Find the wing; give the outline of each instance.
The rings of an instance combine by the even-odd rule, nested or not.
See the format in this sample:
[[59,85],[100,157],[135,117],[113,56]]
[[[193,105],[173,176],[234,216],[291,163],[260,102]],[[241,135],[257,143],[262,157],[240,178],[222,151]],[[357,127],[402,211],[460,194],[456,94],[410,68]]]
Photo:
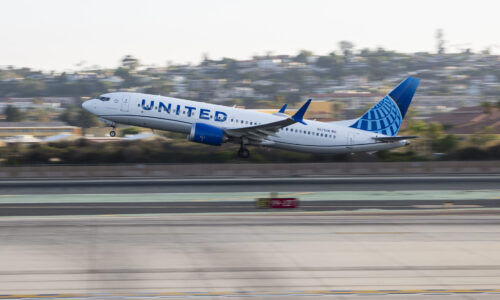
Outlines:
[[383,137],[372,137],[374,140],[382,142],[392,142],[409,139],[419,138],[419,136],[387,136]]
[[[229,136],[238,138],[245,137],[256,140],[260,140],[264,139],[269,136],[277,136],[276,132],[283,128],[293,124],[298,123],[307,124],[303,121],[303,117],[312,99],[309,99],[293,116],[289,117],[284,117],[284,119],[270,123],[247,127],[230,129],[224,129],[225,133]],[[285,106],[281,109],[284,111]]]

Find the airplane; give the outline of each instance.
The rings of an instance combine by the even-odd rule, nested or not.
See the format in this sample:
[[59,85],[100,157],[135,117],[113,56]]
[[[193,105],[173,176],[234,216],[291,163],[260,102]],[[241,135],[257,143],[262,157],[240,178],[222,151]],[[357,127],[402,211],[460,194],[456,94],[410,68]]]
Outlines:
[[418,78],[408,77],[359,118],[350,120],[327,122],[303,119],[311,100],[307,100],[292,116],[285,114],[286,104],[277,112],[272,114],[219,105],[162,96],[128,92],[113,92],[104,94],[95,99],[85,101],[82,105],[84,109],[97,116],[102,122],[111,127],[110,136],[116,136],[115,127],[117,123],[187,134],[188,141],[216,146],[220,146],[225,143],[235,143],[240,145],[237,156],[247,159],[251,154],[246,146],[263,146],[301,152],[321,154],[337,154],[361,152],[373,152],[405,146],[409,144],[408,140],[419,136],[397,136],[403,120],[420,81]]

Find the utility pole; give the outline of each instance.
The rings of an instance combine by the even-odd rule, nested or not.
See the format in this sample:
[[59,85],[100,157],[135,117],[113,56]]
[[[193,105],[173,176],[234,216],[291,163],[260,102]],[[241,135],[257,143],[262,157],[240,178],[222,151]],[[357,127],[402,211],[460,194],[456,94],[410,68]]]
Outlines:
[[437,53],[440,54],[444,54],[445,50],[444,45],[445,43],[443,30],[441,29],[437,29],[436,33],[437,47]]

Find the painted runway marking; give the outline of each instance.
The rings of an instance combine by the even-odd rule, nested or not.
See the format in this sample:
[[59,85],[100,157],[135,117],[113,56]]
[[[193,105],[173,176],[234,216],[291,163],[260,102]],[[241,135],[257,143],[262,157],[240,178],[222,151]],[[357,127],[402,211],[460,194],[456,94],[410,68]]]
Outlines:
[[[136,194],[131,193],[127,194],[28,194],[10,195],[8,194],[0,195],[0,204],[10,204],[75,203],[93,203],[97,202],[102,203],[129,203],[152,202],[164,203],[173,202],[211,202],[240,201],[244,202],[256,200],[256,198],[269,197],[270,193],[266,192],[245,192],[236,194],[232,192],[221,192],[217,193],[158,193]],[[447,190],[381,191],[330,191],[308,192],[294,192],[280,191],[279,195],[285,197],[299,197],[301,201],[333,201],[337,200],[348,201],[354,201],[381,200],[385,201],[414,200],[419,204],[425,205],[425,201],[430,200],[438,201],[439,200],[469,200],[474,201],[480,199],[499,199],[500,189],[489,189],[487,190]]]
[[338,295],[425,295],[464,294],[500,294],[500,289],[408,289],[406,290],[322,290],[300,291],[279,291],[257,292],[247,291],[229,292],[225,291],[215,292],[172,292],[144,293],[79,293],[49,294],[0,294],[0,299],[93,299],[97,299],[123,297],[130,298],[184,298],[207,297],[252,297],[275,296],[293,296]]

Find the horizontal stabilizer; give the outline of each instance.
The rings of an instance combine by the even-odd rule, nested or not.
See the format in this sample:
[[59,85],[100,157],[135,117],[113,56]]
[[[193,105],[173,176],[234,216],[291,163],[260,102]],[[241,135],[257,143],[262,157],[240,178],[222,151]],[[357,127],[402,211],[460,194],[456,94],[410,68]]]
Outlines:
[[382,142],[395,142],[397,141],[410,139],[419,138],[419,136],[386,136],[384,137],[373,137],[374,140]]

